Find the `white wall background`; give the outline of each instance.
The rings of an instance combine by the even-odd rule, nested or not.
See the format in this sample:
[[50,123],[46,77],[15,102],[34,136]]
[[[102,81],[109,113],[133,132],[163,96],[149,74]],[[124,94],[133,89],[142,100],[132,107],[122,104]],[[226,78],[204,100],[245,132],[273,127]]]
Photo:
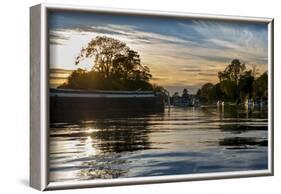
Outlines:
[[[281,171],[280,146],[281,148],[280,115],[281,102],[280,104],[281,93],[278,89],[281,79],[281,69],[279,65],[281,58],[280,54],[281,18],[280,6],[277,0],[252,1],[238,0],[227,1],[223,0],[199,0],[187,1],[173,0],[169,1],[159,0],[136,0],[132,1],[128,0],[99,0],[95,1],[77,0],[47,0],[49,1],[31,0],[26,1],[18,0],[1,1],[0,22],[1,20],[0,40],[1,52],[0,69],[0,122],[0,152],[0,193],[36,193],[34,189],[28,187],[29,166],[29,7],[42,2],[68,4],[89,5],[94,6],[157,10],[175,11],[233,15],[271,17],[275,17],[275,109],[275,177],[270,177],[250,178],[177,183],[131,186],[114,187],[90,189],[82,189],[78,192],[85,193],[93,192],[106,194],[111,193],[118,193],[127,194],[132,193],[137,194],[152,193],[156,194],[169,193],[211,193],[217,194],[224,193],[232,194],[249,193],[278,193],[278,188],[280,191]],[[58,193],[74,193],[79,190],[65,190]]]

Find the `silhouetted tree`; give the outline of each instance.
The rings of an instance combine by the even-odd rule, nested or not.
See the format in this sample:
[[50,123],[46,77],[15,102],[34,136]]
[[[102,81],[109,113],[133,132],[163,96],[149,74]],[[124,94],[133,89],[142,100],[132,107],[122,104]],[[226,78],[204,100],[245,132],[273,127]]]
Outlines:
[[201,101],[206,102],[210,102],[214,100],[215,93],[214,89],[215,89],[214,85],[211,83],[207,83],[205,84],[201,87],[200,92],[197,92],[197,94]]
[[177,92],[176,92],[172,95],[171,99],[171,103],[175,103],[180,97],[179,93]]
[[149,68],[146,66],[142,66],[139,54],[135,51],[131,50],[125,43],[115,39],[104,36],[98,36],[92,40],[88,43],[87,47],[81,49],[80,53],[77,57],[75,63],[77,66],[80,62],[80,61],[86,58],[91,58],[93,62],[93,66],[92,68],[94,71],[102,73],[105,77],[105,78],[109,78],[113,77],[125,80],[133,79],[134,80],[142,80],[147,81],[151,78],[151,74],[149,72]]
[[232,100],[236,100],[239,95],[238,86],[235,84],[236,83],[230,80],[224,80],[220,82],[220,87],[225,99]]
[[246,70],[246,65],[241,63],[238,59],[234,59],[225,69],[224,71],[218,73],[219,83],[215,84],[209,83],[204,84],[197,92],[196,96],[200,98],[204,102],[212,102],[218,100],[225,100],[235,102],[240,102],[245,100],[249,98],[262,99],[260,98],[266,99],[268,94],[268,76],[266,72],[257,78],[257,76],[259,73],[256,65],[252,65],[252,70]]
[[239,81],[239,80],[245,69],[245,64],[243,64],[237,59],[233,59],[235,60],[232,60],[231,64],[228,65],[223,72],[219,72],[218,75],[220,81],[228,80],[229,81],[233,81],[237,86]]
[[67,82],[58,87],[62,88],[85,89],[115,90],[151,90],[155,88],[149,82],[152,77],[149,68],[141,63],[140,55],[135,51],[129,48],[125,43],[115,39],[104,36],[97,36],[96,38],[90,41],[86,47],[82,48],[79,54],[76,58],[75,63],[77,65],[86,58],[90,58],[93,62],[91,71],[87,71],[79,68],[70,75]]
[[185,88],[183,89],[182,98],[188,99],[186,98],[189,98],[189,94],[187,89]]
[[243,100],[250,98],[252,98],[253,94],[253,90],[254,78],[253,73],[250,69],[250,71],[243,72],[245,73],[240,77],[239,82],[240,99]]
[[260,98],[266,99],[268,96],[268,73],[266,72],[264,73],[258,78],[254,81],[253,88],[254,98],[257,99],[262,99]]

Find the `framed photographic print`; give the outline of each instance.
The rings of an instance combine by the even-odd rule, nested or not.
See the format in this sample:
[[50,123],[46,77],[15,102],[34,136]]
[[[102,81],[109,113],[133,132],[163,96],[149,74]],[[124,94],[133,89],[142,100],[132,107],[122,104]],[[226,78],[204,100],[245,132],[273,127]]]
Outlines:
[[112,9],[59,5],[40,4],[32,7],[30,12],[31,82],[31,100],[30,185],[36,189],[43,190],[166,182],[273,175],[273,18],[262,18],[148,11]]

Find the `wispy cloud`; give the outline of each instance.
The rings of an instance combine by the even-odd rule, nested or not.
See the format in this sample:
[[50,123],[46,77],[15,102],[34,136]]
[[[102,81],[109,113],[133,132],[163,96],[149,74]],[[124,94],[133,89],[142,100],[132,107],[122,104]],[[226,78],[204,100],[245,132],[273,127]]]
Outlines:
[[[238,58],[243,62],[251,64],[257,64],[262,71],[266,70],[267,66],[267,30],[266,26],[243,23],[231,23],[202,20],[162,20],[155,18],[126,18],[126,20],[117,16],[113,18],[95,15],[86,15],[84,17],[72,15],[68,18],[64,17],[64,25],[60,25],[60,20],[50,28],[50,44],[51,42],[50,57],[51,67],[56,68],[73,69],[77,68],[74,64],[74,59],[80,49],[84,46],[92,39],[99,35],[104,35],[118,39],[127,43],[133,49],[139,52],[143,63],[149,66],[154,77],[153,82],[169,87],[188,86],[192,88],[196,88],[206,82],[217,82],[217,72],[223,70],[234,58]],[[81,64],[84,68],[90,67],[90,61],[86,61]],[[52,17],[53,20],[58,20],[62,17]],[[102,17],[106,22],[102,22]]]
[[49,33],[49,38],[50,44],[61,45],[65,44],[63,43],[69,40],[70,38],[70,37],[66,35],[64,30],[50,30]]

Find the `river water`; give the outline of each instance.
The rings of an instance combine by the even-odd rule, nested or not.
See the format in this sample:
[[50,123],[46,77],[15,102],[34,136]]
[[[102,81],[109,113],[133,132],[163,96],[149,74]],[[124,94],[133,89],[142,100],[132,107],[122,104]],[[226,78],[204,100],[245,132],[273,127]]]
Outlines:
[[215,172],[227,172],[266,169],[268,168],[268,123],[267,108],[248,109],[233,107],[217,108],[218,107],[193,107],[187,108],[171,107],[160,113],[127,115],[126,114],[114,115],[108,114],[85,121],[62,123],[50,123],[50,130],[49,159],[50,174],[49,178],[51,182],[96,179],[107,179],[123,177],[140,177]]

